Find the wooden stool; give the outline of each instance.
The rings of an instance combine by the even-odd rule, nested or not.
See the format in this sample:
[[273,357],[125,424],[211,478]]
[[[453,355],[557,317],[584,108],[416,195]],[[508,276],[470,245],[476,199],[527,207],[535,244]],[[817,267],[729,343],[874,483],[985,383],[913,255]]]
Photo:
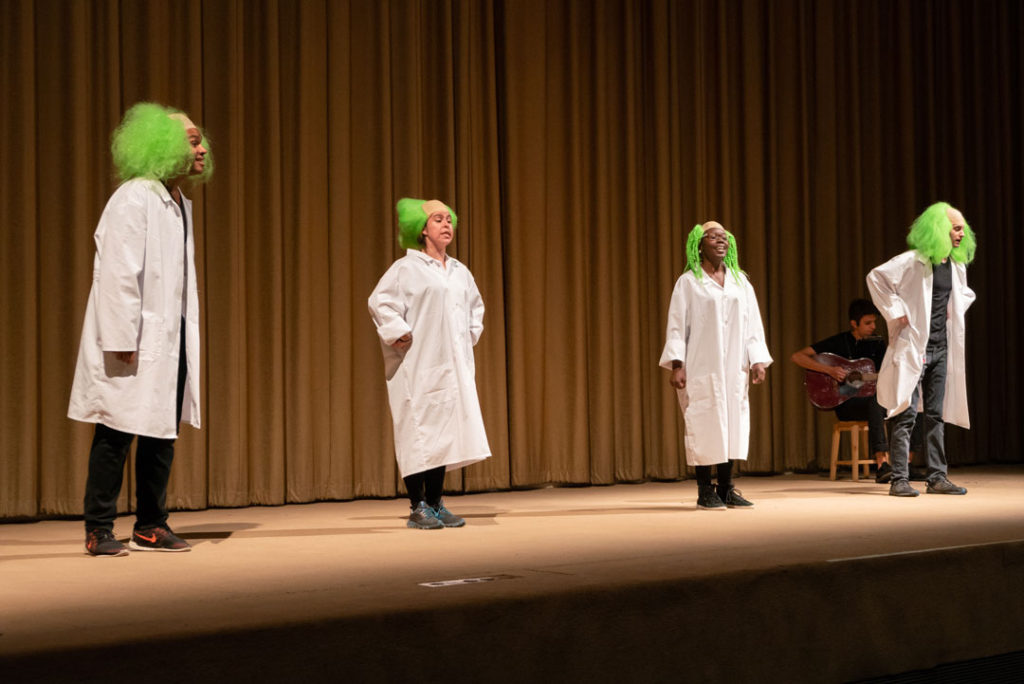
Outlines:
[[[830,480],[836,480],[837,465],[851,465],[852,480],[856,482],[859,478],[859,467],[863,467],[863,474],[866,478],[870,473],[870,466],[873,462],[868,444],[868,421],[836,421],[832,430],[830,469]],[[841,437],[844,432],[849,435],[851,455],[850,460],[838,460]],[[863,441],[863,452],[868,458],[860,458],[861,451],[860,446]]]

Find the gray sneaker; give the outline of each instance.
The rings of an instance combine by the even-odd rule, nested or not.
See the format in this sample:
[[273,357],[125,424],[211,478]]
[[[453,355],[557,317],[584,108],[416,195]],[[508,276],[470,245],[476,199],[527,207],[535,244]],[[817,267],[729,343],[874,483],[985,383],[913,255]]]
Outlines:
[[916,497],[920,495],[920,492],[913,488],[905,478],[891,481],[889,496],[906,497]]
[[442,500],[433,511],[436,518],[442,523],[444,527],[460,527],[465,525],[465,520],[462,518],[450,512],[444,505]]
[[967,489],[956,485],[950,482],[946,476],[941,475],[929,481],[926,487],[926,493],[931,494],[940,494],[963,495],[967,493]]
[[429,506],[424,501],[420,501],[416,507],[410,513],[407,523],[407,528],[422,529],[440,529],[445,526],[436,516],[433,509]]

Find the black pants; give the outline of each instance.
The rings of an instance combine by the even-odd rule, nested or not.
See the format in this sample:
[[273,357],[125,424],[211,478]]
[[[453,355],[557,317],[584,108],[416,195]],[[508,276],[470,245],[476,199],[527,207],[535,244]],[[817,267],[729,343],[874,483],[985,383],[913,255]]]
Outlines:
[[889,444],[885,429],[885,409],[879,405],[875,397],[854,397],[834,408],[837,419],[844,421],[859,421],[863,420],[868,422],[869,445],[872,453],[885,452],[889,450]]
[[944,425],[942,415],[947,363],[947,354],[945,347],[937,349],[928,349],[919,387],[915,388],[911,397],[910,405],[906,410],[890,419],[890,454],[893,471],[893,481],[909,478],[908,455],[912,432],[918,415],[917,408],[919,392],[923,391],[923,408],[922,433],[923,449],[926,459],[928,481],[933,480],[948,473],[944,447]]
[[[86,532],[101,528],[112,530],[117,513],[117,501],[122,485],[125,462],[135,435],[119,431],[97,422],[90,452],[88,475],[84,500],[84,513]],[[135,465],[136,501],[136,515],[135,530],[165,525],[168,517],[166,494],[174,452],[174,440],[138,436]],[[185,332],[183,320],[182,326],[177,385],[177,426],[181,419],[185,382],[187,374],[187,361],[185,355]]]
[[[720,496],[725,496],[732,487],[732,461],[728,460],[716,465],[717,475],[717,491]],[[710,487],[712,483],[712,466],[708,465],[704,466],[699,465],[695,467],[695,474],[699,488],[703,488]]]
[[440,505],[446,471],[445,465],[433,469],[413,474],[402,478],[408,491],[408,495],[412,508],[416,507],[420,501],[425,501],[429,506],[436,508]]

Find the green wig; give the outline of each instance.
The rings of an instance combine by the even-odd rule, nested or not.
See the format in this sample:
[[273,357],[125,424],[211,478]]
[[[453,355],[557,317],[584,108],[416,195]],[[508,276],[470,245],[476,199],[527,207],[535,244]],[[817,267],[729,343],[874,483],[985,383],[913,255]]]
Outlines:
[[952,223],[946,212],[954,207],[945,202],[938,202],[928,207],[913,223],[907,237],[907,244],[935,265],[948,257],[959,263],[967,264],[973,261],[976,248],[976,239],[971,227],[964,221],[964,234],[959,246],[954,249],[950,236]]
[[[112,134],[111,150],[117,174],[122,181],[138,178],[150,178],[164,181],[189,174],[193,161],[193,155],[191,145],[180,121],[170,118],[177,110],[149,102],[141,102],[132,106],[126,113],[122,121]],[[213,174],[213,158],[204,134],[202,144],[207,150],[203,173],[189,177],[193,181],[206,182]]]
[[[398,238],[400,246],[405,249],[422,249],[423,245],[420,241],[420,237],[425,227],[429,215],[423,208],[428,201],[424,200],[405,197],[400,199],[396,204],[396,210],[398,217],[399,231]],[[449,205],[444,204],[451,216],[453,230],[457,227],[458,220],[456,215]]]
[[[701,261],[699,246],[704,234],[703,224],[697,224],[689,233],[686,246],[687,262],[687,270],[691,270],[699,281],[702,277],[703,271],[700,265]],[[734,277],[737,283],[741,282],[740,275],[743,271],[738,267],[738,252],[736,242],[732,233],[726,230],[728,245],[727,252],[723,261],[729,271]]]

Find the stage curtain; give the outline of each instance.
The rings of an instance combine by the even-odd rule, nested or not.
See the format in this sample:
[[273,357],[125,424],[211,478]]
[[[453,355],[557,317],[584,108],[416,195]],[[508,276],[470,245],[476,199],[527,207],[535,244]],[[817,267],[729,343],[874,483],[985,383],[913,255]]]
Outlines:
[[[1016,200],[1024,191],[1022,6],[1016,1],[776,0],[723,1],[193,0],[10,0],[0,4],[0,86],[6,135],[0,137],[0,273],[4,304],[0,311],[0,519],[80,514],[91,428],[65,418],[93,261],[95,223],[115,186],[108,137],[128,105],[150,99],[183,108],[207,129],[217,167],[212,183],[192,190],[202,314],[202,430],[182,429],[168,499],[178,509],[394,496],[399,491],[380,349],[364,303],[376,280],[401,252],[395,241],[394,201],[404,195],[445,199],[461,218],[451,253],[471,267],[487,305],[485,331],[477,349],[477,384],[494,457],[449,477],[451,492],[567,484],[584,485],[686,477],[681,416],[665,372],[657,368],[671,288],[684,267],[684,237],[693,224],[716,218],[737,235],[741,265],[755,286],[775,362],[764,385],[751,387],[752,429],[749,472],[815,471],[826,463],[832,415],[811,410],[790,353],[845,327],[847,301],[866,294],[865,272],[904,249],[906,228],[923,207],[942,198],[961,208],[978,235],[979,251],[968,277],[979,298],[968,314],[968,386],[973,428],[946,430],[951,463],[1021,462],[1021,369],[1011,354],[1021,342]],[[120,508],[130,510],[134,494],[129,471]]]

